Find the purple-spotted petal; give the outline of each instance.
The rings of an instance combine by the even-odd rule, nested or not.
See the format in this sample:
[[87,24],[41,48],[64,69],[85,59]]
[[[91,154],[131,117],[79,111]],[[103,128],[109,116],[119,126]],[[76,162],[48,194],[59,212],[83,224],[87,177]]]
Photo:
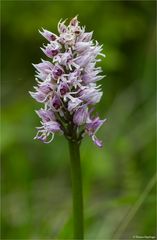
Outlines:
[[39,33],[43,36],[49,41],[55,41],[57,39],[57,35],[56,35],[53,33],[45,29],[42,30],[44,31],[40,31],[39,29]]
[[62,104],[61,100],[60,99],[56,94],[51,101],[50,106],[51,104],[51,107],[55,110],[59,110]]
[[55,66],[53,70],[53,74],[54,78],[56,78],[60,77],[63,73],[63,68],[60,67],[62,66]]
[[61,82],[58,88],[58,91],[61,96],[64,96],[69,90],[69,85],[68,87],[67,83],[63,82],[62,84]]

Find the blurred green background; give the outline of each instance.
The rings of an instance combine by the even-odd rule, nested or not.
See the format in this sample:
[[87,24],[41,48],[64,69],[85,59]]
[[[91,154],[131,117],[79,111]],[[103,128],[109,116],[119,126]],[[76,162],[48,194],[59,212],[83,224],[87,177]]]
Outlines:
[[100,130],[98,136],[104,141],[104,148],[98,149],[87,136],[83,141],[81,151],[84,191],[85,219],[85,233],[86,239],[132,239],[138,235],[155,235],[155,26],[155,1],[22,1],[2,1],[2,148],[2,234],[1,239],[68,239],[72,238],[72,211],[71,188],[68,149],[67,141],[62,137],[56,136],[52,144],[46,145],[32,139],[36,133],[35,127],[39,125],[39,119],[33,110],[40,108],[40,104],[36,103],[28,94],[35,84],[34,71],[31,63],[39,63],[44,56],[39,48],[46,42],[38,33],[38,29],[45,28],[57,34],[57,24],[60,19],[71,18],[78,14],[81,24],[86,26],[87,31],[94,31],[94,38],[104,45],[104,52],[107,56],[100,64],[107,76],[101,82],[104,93],[102,100],[97,106],[97,110],[102,117],[107,117],[108,121]]

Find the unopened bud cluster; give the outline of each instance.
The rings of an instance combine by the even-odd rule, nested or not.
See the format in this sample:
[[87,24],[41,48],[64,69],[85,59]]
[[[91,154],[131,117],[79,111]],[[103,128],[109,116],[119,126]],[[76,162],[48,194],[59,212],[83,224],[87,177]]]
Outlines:
[[92,36],[93,32],[85,32],[85,27],[80,27],[76,16],[70,22],[68,26],[65,25],[65,21],[58,23],[58,35],[44,29],[40,33],[50,42],[42,48],[41,48],[44,53],[50,60],[42,60],[42,63],[32,65],[36,68],[36,76],[37,86],[35,86],[35,92],[30,92],[31,96],[38,102],[43,103],[43,108],[35,112],[41,117],[41,127],[37,127],[38,132],[35,138],[47,143],[52,141],[55,133],[59,133],[64,134],[67,139],[79,143],[86,133],[88,134],[97,146],[101,147],[103,142],[94,135],[104,122],[106,119],[102,120],[97,116],[93,116],[93,106],[100,101],[102,94],[100,87],[96,83],[103,78],[100,74],[102,72],[101,67],[97,67],[96,63],[101,60],[97,58],[100,55],[105,56],[101,53],[102,49],[102,46],[92,40]]

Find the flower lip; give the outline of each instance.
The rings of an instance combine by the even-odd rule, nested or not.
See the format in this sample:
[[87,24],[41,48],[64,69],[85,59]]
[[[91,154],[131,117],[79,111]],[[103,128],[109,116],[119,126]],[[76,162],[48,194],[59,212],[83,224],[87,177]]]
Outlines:
[[98,131],[98,130],[106,120],[107,119],[101,120],[98,118],[100,117],[97,117],[95,118],[90,121],[89,122],[87,125],[87,129],[92,132],[95,133]]
[[102,140],[98,139],[94,134],[92,137],[93,142],[99,147],[102,148],[103,144],[102,145]]

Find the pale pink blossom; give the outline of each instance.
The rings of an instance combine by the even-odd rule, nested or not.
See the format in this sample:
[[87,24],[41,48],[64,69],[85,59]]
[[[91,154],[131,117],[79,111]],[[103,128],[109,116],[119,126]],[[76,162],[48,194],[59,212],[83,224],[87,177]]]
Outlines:
[[59,21],[58,26],[58,34],[55,34],[43,28],[40,34],[48,41],[47,45],[43,45],[42,51],[50,60],[41,60],[41,62],[37,64],[33,64],[36,70],[36,75],[37,86],[34,87],[35,92],[30,92],[31,96],[38,102],[45,106],[36,112],[41,119],[41,126],[37,128],[38,132],[35,138],[40,140],[45,143],[48,143],[52,141],[55,133],[59,133],[64,134],[66,138],[76,142],[80,142],[85,134],[88,134],[93,141],[98,147],[102,147],[102,141],[97,138],[96,133],[106,120],[100,120],[99,117],[92,117],[93,113],[92,106],[99,102],[102,96],[101,86],[96,83],[105,76],[100,75],[102,72],[101,66],[97,66],[97,62],[101,61],[100,56],[105,57],[105,56],[102,52],[102,45],[92,39],[93,32],[86,32],[85,27],[81,27],[76,15],[67,25],[65,21]]

